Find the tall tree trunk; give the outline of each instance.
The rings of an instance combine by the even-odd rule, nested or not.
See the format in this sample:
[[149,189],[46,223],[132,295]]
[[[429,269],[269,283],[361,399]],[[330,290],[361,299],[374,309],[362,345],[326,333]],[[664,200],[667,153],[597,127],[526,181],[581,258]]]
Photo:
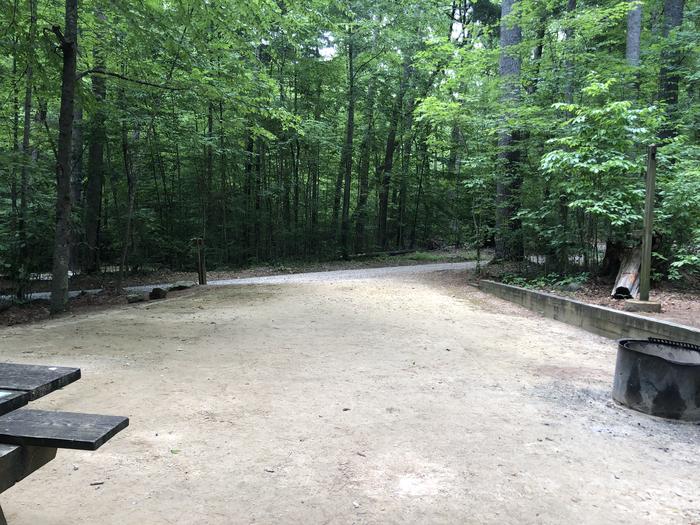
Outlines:
[[25,92],[23,122],[22,154],[23,158],[20,175],[19,204],[17,228],[19,243],[19,261],[17,291],[18,299],[25,299],[25,288],[28,278],[28,264],[29,260],[27,231],[28,200],[29,196],[30,172],[34,167],[30,145],[31,137],[31,125],[32,99],[34,64],[34,51],[36,36],[37,12],[37,0],[28,0],[28,4],[30,15],[29,35],[27,44],[28,48],[28,58],[25,76]]
[[378,230],[377,241],[379,246],[383,249],[388,248],[388,219],[389,197],[394,158],[397,143],[396,138],[399,120],[401,115],[404,97],[407,90],[412,70],[410,62],[410,57],[407,56],[404,62],[402,78],[400,83],[400,87],[393,106],[389,124],[389,128],[383,164],[379,167],[379,176],[380,184],[379,193]]
[[419,209],[423,192],[424,178],[429,176],[430,162],[428,151],[428,143],[427,138],[429,134],[429,130],[426,129],[420,142],[419,153],[420,162],[418,179],[419,182],[417,191],[412,223],[410,239],[410,248],[413,249],[416,243]]
[[[498,144],[500,149],[501,173],[497,176],[496,191],[496,257],[502,259],[517,259],[522,253],[522,243],[518,226],[515,218],[518,208],[515,201],[517,197],[516,193],[522,183],[518,165],[520,157],[516,130],[507,128],[504,122],[504,129],[500,132]],[[520,99],[520,59],[512,48],[521,42],[521,28],[509,17],[516,0],[503,0],[501,12],[501,26],[499,72],[502,82],[502,100],[512,108]]]
[[360,149],[360,155],[358,172],[359,184],[358,198],[356,211],[355,246],[355,251],[360,252],[364,250],[366,246],[365,232],[367,219],[367,211],[369,192],[369,181],[370,159],[373,147],[375,92],[375,84],[371,79],[370,81],[365,99],[366,108],[365,116],[366,126],[364,135]]
[[[124,170],[127,182],[128,203],[122,242],[122,250],[120,260],[117,287],[118,291],[122,288],[123,280],[127,265],[128,252],[131,234],[134,210],[135,206],[136,188],[137,181],[133,172],[131,154],[129,147],[128,137],[125,124],[122,124],[121,129],[122,155],[123,156]],[[139,136],[137,131],[134,138]]]
[[[318,249],[318,220],[320,176],[320,154],[321,150],[320,141],[317,137],[313,144],[310,154],[311,158],[310,169],[311,201],[310,208],[310,235],[312,248],[315,253]],[[320,74],[317,81],[316,90],[314,116],[314,121],[319,122],[322,112],[322,92],[323,86]]]
[[355,77],[354,56],[355,54],[353,37],[351,33],[348,45],[348,108],[345,139],[343,149],[341,155],[341,169],[343,176],[343,199],[341,229],[341,249],[342,255],[345,259],[349,254],[350,215],[349,214],[350,203],[351,181],[353,158],[354,125],[355,113]]
[[71,196],[73,207],[79,207],[82,199],[83,167],[83,153],[84,141],[83,118],[83,107],[79,96],[75,101],[73,131],[72,158],[71,191]]
[[[565,79],[564,84],[564,96],[566,103],[571,104],[574,98],[575,73],[575,64],[572,58],[574,54],[570,48],[567,52],[567,57],[565,61],[564,68]],[[569,15],[568,25],[564,32],[566,41],[570,43],[574,35],[573,26],[573,13],[575,12],[577,4],[577,0],[567,0],[567,6],[566,10]]]
[[53,251],[53,265],[50,310],[54,314],[66,311],[68,300],[68,279],[71,201],[70,187],[71,179],[72,129],[73,124],[76,75],[77,49],[78,0],[65,0],[65,35],[57,25],[52,28],[59,40],[63,56],[61,99],[59,118],[59,132],[57,150],[56,177],[57,186],[56,207],[56,226]]
[[[106,139],[105,121],[106,77],[102,75],[91,75],[92,89],[95,100],[95,108],[90,125],[90,137],[88,155],[88,168],[85,198],[85,229],[87,250],[85,264],[85,270],[90,273],[99,271],[100,263],[100,256],[99,252],[104,176],[104,147]],[[96,42],[93,48],[93,57],[96,69],[104,70],[105,66],[105,60],[100,27],[97,34]],[[98,9],[95,14],[99,24],[103,24],[105,20],[104,14]]]
[[[73,211],[74,215],[76,211],[81,205],[83,174],[83,112],[82,103],[78,95],[75,104],[73,131],[72,158],[71,161],[72,170],[71,175],[71,198]],[[79,259],[80,261],[79,251],[81,235],[77,228],[71,227],[69,266],[72,271],[76,271],[80,269]]]
[[[680,76],[679,69],[682,56],[681,52],[671,42],[661,54],[660,87],[659,99],[666,104],[667,122],[659,136],[664,139],[672,138],[677,134],[673,122],[676,116],[676,108],[678,101],[678,93]],[[683,20],[684,0],[664,0],[664,9],[663,36],[667,43],[672,31],[680,27]]]
[[627,20],[626,51],[626,59],[629,66],[638,67],[640,63],[641,35],[642,29],[642,4],[641,0],[630,0],[634,5],[628,13]]
[[409,97],[407,105],[404,123],[403,136],[401,176],[399,187],[397,216],[396,217],[396,243],[398,248],[405,248],[406,209],[408,194],[408,182],[410,171],[411,160],[413,141],[413,123],[414,101],[413,97]]

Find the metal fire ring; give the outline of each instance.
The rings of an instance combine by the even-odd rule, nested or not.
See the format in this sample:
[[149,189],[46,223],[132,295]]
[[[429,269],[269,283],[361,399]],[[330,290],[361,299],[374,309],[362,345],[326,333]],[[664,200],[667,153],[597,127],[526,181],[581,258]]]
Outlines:
[[700,421],[700,346],[689,343],[652,338],[646,340],[619,340],[616,368],[613,389],[613,398],[616,402],[638,411],[660,417],[688,421]]

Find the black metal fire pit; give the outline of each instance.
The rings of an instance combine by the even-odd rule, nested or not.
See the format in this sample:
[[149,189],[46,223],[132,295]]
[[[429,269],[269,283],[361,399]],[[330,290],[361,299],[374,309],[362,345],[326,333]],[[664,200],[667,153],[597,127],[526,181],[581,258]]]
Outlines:
[[647,340],[623,340],[619,343],[612,399],[635,410],[660,417],[690,421],[700,421],[700,346],[686,343],[651,338]]

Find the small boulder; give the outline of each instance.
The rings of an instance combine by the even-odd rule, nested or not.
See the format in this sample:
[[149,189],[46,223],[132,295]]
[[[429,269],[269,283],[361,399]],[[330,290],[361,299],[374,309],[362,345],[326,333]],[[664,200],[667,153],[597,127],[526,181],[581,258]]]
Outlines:
[[127,301],[129,304],[143,302],[146,300],[146,296],[144,294],[138,293],[134,293],[136,294],[128,294],[127,297]]
[[193,281],[179,281],[168,287],[169,292],[170,291],[178,291],[188,289],[197,286],[197,283]]
[[149,299],[153,300],[157,300],[164,299],[167,297],[167,290],[160,288],[157,287],[152,289],[149,295]]

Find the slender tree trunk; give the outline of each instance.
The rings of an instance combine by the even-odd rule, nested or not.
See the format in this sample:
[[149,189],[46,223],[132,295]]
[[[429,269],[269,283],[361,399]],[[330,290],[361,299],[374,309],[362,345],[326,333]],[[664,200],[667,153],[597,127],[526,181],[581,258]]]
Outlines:
[[360,252],[365,250],[366,246],[365,232],[367,220],[367,212],[369,192],[369,181],[370,159],[373,147],[375,92],[375,86],[374,81],[370,80],[365,100],[366,106],[366,112],[365,117],[366,123],[366,127],[360,150],[360,155],[358,172],[359,184],[358,198],[356,212],[355,247],[355,251]]
[[254,164],[253,161],[255,154],[255,144],[252,132],[249,129],[246,133],[246,144],[244,170],[245,178],[244,183],[245,205],[245,219],[242,230],[244,242],[246,259],[250,259],[253,253],[252,249],[254,236],[254,215],[255,211],[254,204],[254,191],[253,168]]
[[343,176],[343,199],[341,229],[341,249],[342,255],[345,259],[349,254],[350,216],[349,214],[350,204],[351,182],[353,159],[354,123],[355,115],[355,78],[354,57],[355,53],[354,48],[353,37],[351,33],[348,45],[348,109],[345,140],[341,156],[341,169]]
[[127,133],[126,126],[122,123],[121,136],[123,161],[124,165],[124,170],[127,182],[128,201],[122,243],[122,250],[120,260],[117,284],[117,289],[121,290],[126,269],[132,226],[135,203],[137,181],[132,168],[132,162]]
[[[572,58],[574,54],[570,48],[567,53],[567,58],[564,65],[564,72],[565,76],[564,87],[564,98],[567,103],[572,104],[574,97],[575,73],[575,64]],[[565,38],[567,42],[571,42],[574,34],[573,29],[573,20],[569,19],[568,26],[565,30]],[[567,0],[567,12],[572,18],[577,6],[577,0]]]
[[71,196],[72,202],[74,207],[80,207],[82,198],[83,168],[83,154],[84,140],[83,117],[83,107],[80,98],[76,98],[74,115],[73,134],[72,161]]
[[[77,209],[80,209],[81,205],[83,174],[83,140],[84,136],[83,131],[83,112],[82,103],[78,95],[75,104],[73,131],[72,157],[71,164],[72,168],[71,179],[71,197],[73,212],[74,217]],[[69,266],[72,271],[76,271],[80,269],[80,260],[79,251],[81,236],[80,230],[72,226],[70,234],[70,261]]]
[[[506,127],[504,122],[504,129],[500,132],[498,144],[500,149],[501,173],[497,176],[496,187],[496,257],[503,259],[517,259],[522,253],[522,244],[519,229],[515,218],[518,208],[516,201],[517,197],[516,193],[522,183],[518,165],[520,156],[516,131]],[[502,101],[513,108],[520,98],[520,59],[512,49],[521,42],[521,29],[512,19],[510,15],[516,0],[504,0],[502,4],[501,22],[499,74],[502,81]]]
[[59,133],[57,151],[56,176],[57,187],[56,210],[56,226],[53,253],[53,266],[50,310],[54,314],[66,311],[68,302],[68,276],[70,233],[71,198],[70,190],[71,174],[72,132],[74,113],[77,53],[78,0],[65,0],[65,33],[61,34],[60,27],[54,26],[53,31],[58,36],[63,56],[61,99],[59,118]]
[[404,62],[402,79],[400,85],[399,91],[395,100],[389,124],[389,128],[384,159],[383,163],[379,169],[380,180],[378,222],[378,232],[377,241],[379,246],[383,249],[388,248],[388,221],[389,197],[393,167],[394,155],[397,144],[396,138],[399,120],[401,115],[404,97],[407,90],[411,74],[410,58],[407,56]]
[[[95,100],[95,109],[90,124],[90,138],[88,150],[88,168],[85,198],[85,230],[87,250],[85,261],[85,270],[90,273],[99,271],[100,265],[100,255],[99,251],[104,180],[104,147],[106,139],[105,119],[106,77],[102,75],[91,75],[93,96]],[[105,59],[102,47],[102,35],[100,27],[97,33],[97,38],[93,50],[93,58],[96,69],[105,69]],[[99,24],[103,24],[105,20],[104,14],[98,9],[95,14]]]
[[417,191],[412,223],[410,241],[410,248],[413,249],[416,243],[419,209],[423,192],[424,178],[429,175],[430,161],[428,153],[428,143],[427,141],[428,131],[426,130],[420,144],[420,150],[419,157],[421,158],[418,178],[419,182]]
[[[310,180],[311,188],[310,221],[310,235],[313,252],[318,252],[318,218],[319,202],[320,198],[319,194],[320,176],[320,140],[317,138],[314,142],[311,153]],[[322,112],[322,89],[323,87],[320,75],[316,87],[316,97],[314,113],[314,119],[317,123],[320,120]]]
[[25,298],[25,286],[27,282],[29,257],[27,230],[28,206],[30,179],[30,172],[34,167],[30,145],[31,137],[31,122],[34,63],[34,50],[36,38],[37,10],[37,0],[28,0],[28,4],[30,15],[29,35],[27,44],[28,48],[28,58],[25,76],[26,77],[23,122],[22,154],[23,158],[20,176],[19,201],[19,209],[17,227],[19,243],[19,261],[17,291],[17,296],[20,300]]
[[396,242],[398,248],[405,248],[406,209],[408,196],[408,183],[410,171],[413,140],[413,132],[412,134],[413,123],[414,99],[410,97],[407,105],[403,133],[403,152],[402,159],[401,178],[399,186],[398,205],[396,220]]
[[221,226],[223,245],[223,258],[225,263],[230,263],[230,258],[228,212],[228,202],[230,191],[229,181],[227,176],[226,151],[226,138],[224,134],[224,115],[223,102],[219,101],[219,116],[218,120],[219,126],[219,144],[220,152],[219,156],[221,192],[220,196],[221,208]]

